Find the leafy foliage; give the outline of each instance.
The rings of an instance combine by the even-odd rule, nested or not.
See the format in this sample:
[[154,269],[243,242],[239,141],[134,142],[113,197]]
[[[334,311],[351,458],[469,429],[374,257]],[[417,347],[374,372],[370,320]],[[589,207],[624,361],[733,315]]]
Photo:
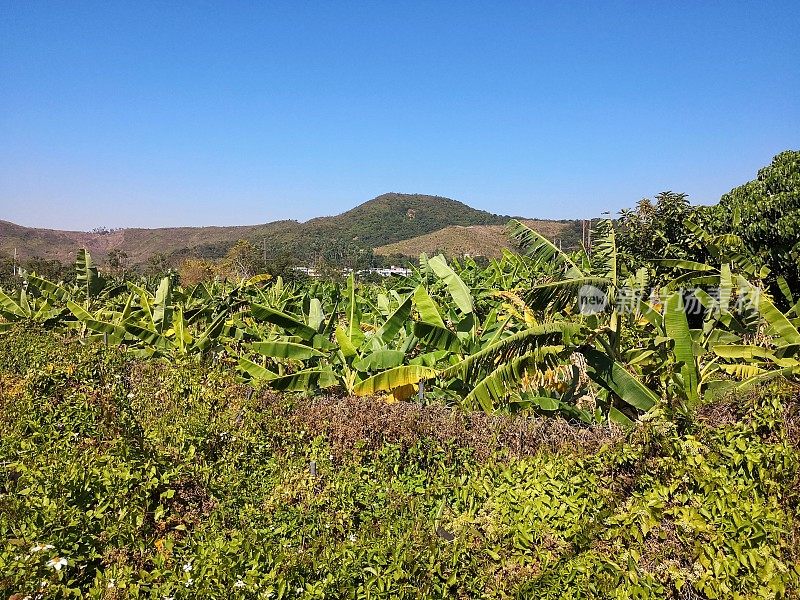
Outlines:
[[713,233],[733,233],[741,238],[749,253],[770,269],[775,276],[782,275],[793,290],[800,290],[800,151],[785,151],[774,157],[772,163],[759,171],[756,179],[732,190],[723,196],[718,205],[709,208],[706,214],[706,226]]
[[[254,394],[234,382],[226,365],[188,359],[170,364],[136,358],[115,349],[69,342],[41,330],[19,328],[0,339],[0,593],[50,597],[399,598],[489,597],[585,598],[796,597],[800,584],[797,501],[799,456],[785,408],[797,401],[776,388],[738,397],[713,409],[732,417],[674,423],[659,410],[627,436],[589,454],[576,448],[514,456],[497,452],[480,459],[458,439],[419,437],[402,445],[389,443],[365,450],[338,450],[330,441],[347,424],[333,424],[330,435],[313,435],[312,402]],[[371,428],[380,426],[380,410],[373,417]],[[490,446],[497,432],[483,432]],[[435,409],[418,417],[435,419]]]

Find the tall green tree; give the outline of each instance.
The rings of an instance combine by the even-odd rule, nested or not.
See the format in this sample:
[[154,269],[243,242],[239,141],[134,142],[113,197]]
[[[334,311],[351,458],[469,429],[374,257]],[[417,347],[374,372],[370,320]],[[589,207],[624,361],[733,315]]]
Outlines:
[[770,282],[774,284],[780,276],[784,278],[796,295],[800,290],[800,151],[785,151],[775,156],[770,165],[759,170],[756,179],[734,189],[723,196],[718,204],[704,211],[706,226],[711,233],[733,233],[741,238],[748,252],[758,261],[771,270]]
[[621,211],[617,229],[617,244],[620,256],[633,270],[643,266],[652,266],[652,261],[668,256],[701,261],[704,257],[697,255],[698,246],[685,226],[685,221],[693,216],[697,209],[690,205],[687,194],[667,191],[657,194],[653,200],[646,198],[640,200],[635,209]]

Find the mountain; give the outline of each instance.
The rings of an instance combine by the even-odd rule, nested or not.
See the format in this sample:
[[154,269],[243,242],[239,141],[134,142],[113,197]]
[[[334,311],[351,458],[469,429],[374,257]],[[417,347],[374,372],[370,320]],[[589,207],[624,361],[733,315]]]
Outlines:
[[444,197],[415,194],[388,193],[377,197],[337,216],[312,219],[305,224],[312,235],[339,236],[370,248],[430,233],[451,225],[501,225],[507,223],[510,218],[475,209],[461,202]]
[[[6,221],[0,221],[0,254],[11,255],[16,247],[20,260],[39,258],[71,262],[77,249],[85,247],[101,262],[111,250],[125,251],[131,265],[146,263],[155,254],[164,254],[172,263],[189,256],[212,258],[222,257],[237,240],[244,239],[267,248],[268,252],[285,254],[302,261],[323,248],[336,247],[365,250],[414,239],[447,229],[446,237],[451,241],[441,249],[458,248],[452,241],[462,233],[469,236],[471,231],[452,228],[457,227],[489,227],[490,236],[483,238],[495,248],[504,234],[501,227],[511,218],[475,209],[461,202],[444,197],[415,194],[388,193],[377,197],[339,215],[315,218],[306,222],[282,221],[256,225],[220,227],[133,228],[96,232],[65,231],[23,227]],[[411,243],[398,253],[416,256],[421,250],[412,252],[415,243]],[[475,254],[488,254],[477,250],[474,244],[470,247]]]

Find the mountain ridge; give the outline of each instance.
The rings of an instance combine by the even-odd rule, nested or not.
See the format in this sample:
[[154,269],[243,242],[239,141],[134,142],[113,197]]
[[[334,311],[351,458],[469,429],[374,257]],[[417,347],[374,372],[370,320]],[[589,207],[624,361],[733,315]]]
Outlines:
[[302,261],[322,247],[336,245],[346,248],[370,250],[431,234],[446,228],[476,226],[497,227],[505,224],[511,217],[473,208],[461,201],[439,196],[390,192],[378,196],[337,215],[317,217],[304,221],[284,220],[252,225],[148,228],[126,228],[96,232],[87,232],[27,227],[0,219],[0,253],[11,255],[16,247],[19,259],[42,258],[70,262],[79,248],[86,248],[101,261],[113,250],[125,251],[131,264],[143,264],[156,254],[163,254],[174,263],[185,257],[219,258],[241,238],[263,247],[270,253],[281,252]]

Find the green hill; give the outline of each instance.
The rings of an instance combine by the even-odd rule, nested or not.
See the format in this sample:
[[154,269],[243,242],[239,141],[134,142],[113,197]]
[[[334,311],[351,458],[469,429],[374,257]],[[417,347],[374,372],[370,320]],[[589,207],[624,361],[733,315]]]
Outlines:
[[504,225],[510,218],[475,209],[461,202],[444,197],[415,194],[388,193],[377,197],[337,216],[314,219],[304,224],[308,234],[325,236],[332,235],[371,248],[430,233],[448,226],[495,225]]

